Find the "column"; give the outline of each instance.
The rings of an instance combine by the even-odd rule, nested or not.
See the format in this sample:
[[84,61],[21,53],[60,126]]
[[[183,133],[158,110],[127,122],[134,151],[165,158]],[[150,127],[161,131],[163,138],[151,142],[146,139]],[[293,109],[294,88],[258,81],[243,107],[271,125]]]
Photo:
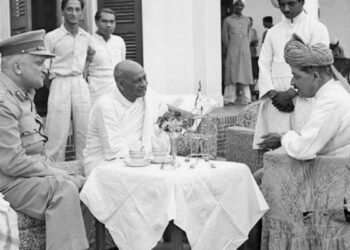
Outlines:
[[201,81],[203,94],[222,102],[221,89],[221,46],[220,1],[206,0],[143,0],[142,4],[143,22],[143,32],[144,66],[148,75],[149,85],[158,92],[164,94],[195,94],[198,86],[198,82]]

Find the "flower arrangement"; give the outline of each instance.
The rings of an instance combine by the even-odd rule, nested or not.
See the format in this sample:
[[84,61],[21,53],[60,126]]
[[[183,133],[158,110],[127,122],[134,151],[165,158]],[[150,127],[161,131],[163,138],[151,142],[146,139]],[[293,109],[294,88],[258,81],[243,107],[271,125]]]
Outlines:
[[177,167],[181,165],[176,161],[177,149],[176,143],[176,139],[179,135],[183,133],[193,125],[194,119],[189,116],[182,113],[176,110],[171,110],[165,113],[157,119],[157,124],[159,128],[160,129],[168,134],[170,139],[171,150],[172,160],[171,164],[173,167]]
[[193,125],[194,119],[187,115],[183,115],[180,111],[172,110],[167,112],[158,118],[157,123],[159,127],[159,128],[168,133],[178,133],[178,134],[182,133],[187,129],[188,129]]

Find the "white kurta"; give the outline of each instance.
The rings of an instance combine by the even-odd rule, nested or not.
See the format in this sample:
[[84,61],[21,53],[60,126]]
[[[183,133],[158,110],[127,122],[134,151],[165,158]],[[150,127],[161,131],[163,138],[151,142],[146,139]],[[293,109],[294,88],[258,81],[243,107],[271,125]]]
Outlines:
[[332,79],[320,88],[316,94],[312,112],[310,118],[299,133],[292,131],[287,132],[282,138],[282,146],[289,155],[297,159],[304,160],[316,158],[316,155],[323,155],[349,157],[350,153],[350,95],[341,85],[341,83]]
[[110,39],[106,42],[102,36],[95,33],[92,37],[93,46],[96,52],[93,58],[93,61],[89,64],[88,71],[88,79],[91,97],[91,103],[93,104],[99,96],[104,94],[109,93],[116,88],[113,71],[116,64],[125,59],[126,55],[126,48],[124,40],[120,37],[115,35],[111,35]]
[[304,98],[295,98],[295,108],[293,113],[280,112],[273,106],[272,102],[266,95],[270,90],[283,91],[288,90],[291,85],[291,80],[292,76],[290,66],[284,61],[284,49],[285,45],[291,38],[294,32],[302,38],[305,43],[315,44],[316,43],[323,43],[329,46],[329,35],[326,26],[308,16],[306,13],[302,12],[300,15],[293,19],[293,24],[290,19],[285,19],[270,29],[265,38],[259,57],[259,76],[258,85],[261,104],[256,125],[253,144],[253,148],[257,148],[257,143],[261,141],[260,137],[265,134],[272,132],[282,133],[291,130],[299,131],[302,126],[307,120],[309,116],[312,103]]
[[146,96],[142,98],[137,98],[134,103],[127,100],[120,92],[117,87],[115,90],[109,94],[104,95],[103,98],[99,98],[91,110],[88,131],[86,147],[83,152],[84,158],[84,166],[85,174],[89,175],[92,170],[100,163],[105,160],[111,160],[115,158],[121,158],[128,154],[129,148],[129,141],[133,138],[137,138],[141,140],[146,151],[146,155],[152,153],[151,137],[153,133],[153,129],[158,117],[162,115],[167,110],[167,106],[160,102],[160,98],[151,90],[147,90]]

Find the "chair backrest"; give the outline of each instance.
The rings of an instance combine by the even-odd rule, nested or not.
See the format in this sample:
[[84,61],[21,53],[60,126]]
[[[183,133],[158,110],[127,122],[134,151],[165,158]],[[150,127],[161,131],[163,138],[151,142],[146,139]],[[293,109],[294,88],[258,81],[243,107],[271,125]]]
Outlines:
[[[280,150],[273,152],[268,152],[264,154],[264,174],[262,182],[262,191],[268,203],[270,210],[265,214],[263,222],[263,232],[262,245],[261,249],[269,249],[269,246],[277,250],[280,245],[300,244],[313,246],[309,249],[326,249],[330,244],[339,245],[339,249],[350,242],[350,227],[346,220],[347,220],[343,202],[349,203],[350,195],[350,159],[346,158],[325,156],[319,156],[312,160],[304,161],[300,161],[292,158]],[[267,240],[277,234],[280,235],[279,239],[272,243]],[[312,234],[308,233],[300,234],[300,232],[312,232]]]
[[237,119],[235,125],[238,126],[253,129],[255,129],[256,121],[257,121],[257,117],[260,105],[260,102],[258,101],[256,102],[254,102],[248,105],[238,114]]

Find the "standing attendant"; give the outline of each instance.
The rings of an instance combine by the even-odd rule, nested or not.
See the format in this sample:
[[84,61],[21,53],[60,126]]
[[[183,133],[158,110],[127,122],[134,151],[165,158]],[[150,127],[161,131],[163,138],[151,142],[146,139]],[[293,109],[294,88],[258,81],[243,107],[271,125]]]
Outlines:
[[258,84],[260,101],[261,101],[254,135],[253,148],[258,148],[257,143],[261,142],[261,136],[271,132],[282,133],[293,130],[298,132],[308,119],[311,112],[312,104],[312,100],[303,97],[297,96],[297,92],[292,88],[291,84],[292,74],[289,65],[285,62],[284,55],[284,45],[292,38],[292,34],[295,33],[306,43],[310,44],[321,43],[329,45],[329,36],[326,26],[309,16],[304,10],[304,0],[278,0],[280,10],[285,17],[281,22],[274,26],[268,31],[259,56],[259,77]]
[[251,17],[249,17],[250,21],[249,28],[249,38],[251,57],[256,57],[258,56],[257,52],[257,48],[259,41],[256,29],[254,28],[253,27],[253,18]]
[[223,23],[222,36],[223,42],[226,49],[225,72],[224,104],[233,104],[236,99],[237,84],[242,84],[243,96],[247,99],[247,103],[251,101],[251,95],[249,85],[254,83],[253,82],[250,49],[249,34],[249,27],[250,21],[247,16],[242,15],[242,11],[245,6],[245,0],[233,0],[233,14],[225,18]]
[[267,33],[269,29],[273,27],[273,17],[271,16],[267,16],[263,17],[263,25],[265,29],[262,36],[262,43],[261,41],[262,45],[264,41]]
[[114,90],[116,87],[113,74],[114,66],[118,64],[121,61],[125,60],[126,56],[126,48],[124,40],[119,36],[111,34],[115,31],[116,21],[115,12],[108,8],[104,8],[96,12],[95,19],[97,29],[96,33],[92,36],[93,46],[96,51],[93,59],[88,68],[88,79],[91,97],[91,103],[94,104],[97,98]]
[[64,17],[64,23],[58,28],[47,34],[45,38],[46,45],[50,52],[55,53],[56,57],[51,60],[48,66],[51,80],[52,79],[48,101],[48,112],[46,126],[46,130],[47,134],[50,139],[47,144],[47,149],[50,156],[57,161],[63,161],[65,157],[65,149],[69,132],[71,117],[73,120],[73,127],[76,159],[82,158],[82,152],[85,146],[89,113],[90,109],[90,96],[88,84],[83,77],[83,73],[88,53],[91,43],[91,36],[78,26],[84,4],[83,0],[62,0],[61,6],[61,10]]

